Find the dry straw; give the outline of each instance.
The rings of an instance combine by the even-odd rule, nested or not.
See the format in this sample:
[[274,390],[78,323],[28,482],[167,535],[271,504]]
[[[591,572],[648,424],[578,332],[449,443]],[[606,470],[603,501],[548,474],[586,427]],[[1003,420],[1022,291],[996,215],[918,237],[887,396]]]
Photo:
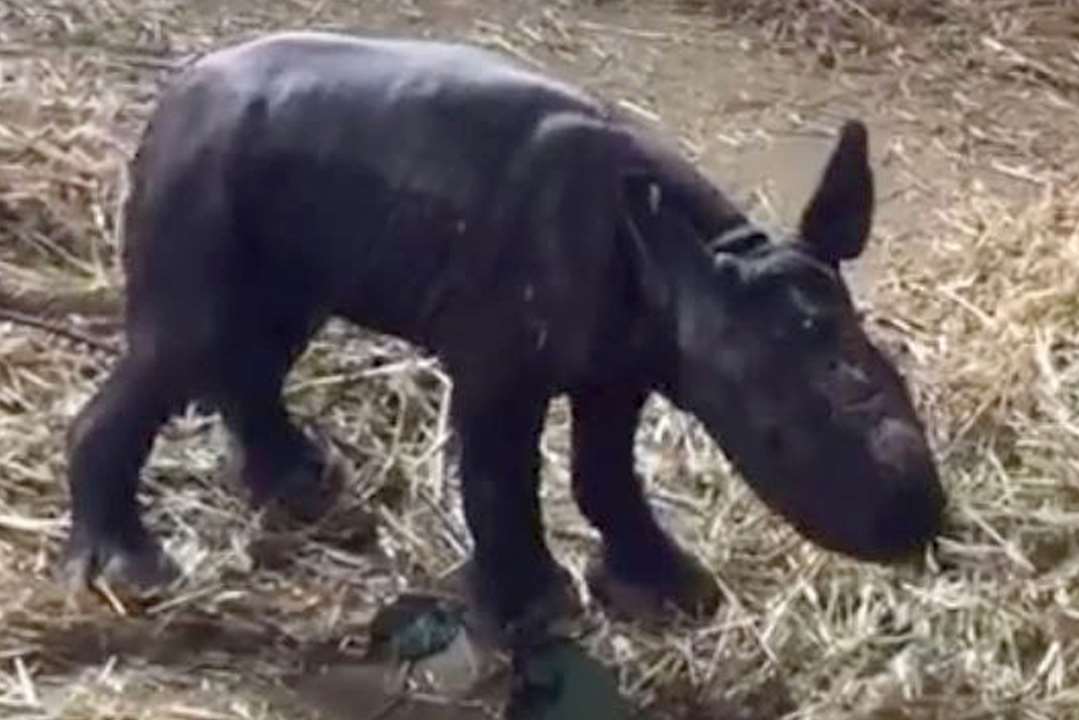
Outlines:
[[[728,717],[767,718],[799,705],[794,717],[953,718],[1062,718],[1079,716],[1079,419],[1079,152],[1063,118],[1079,100],[1079,12],[1073,2],[964,1],[695,2],[787,53],[805,54],[848,72],[908,73],[912,96],[939,101],[956,123],[924,128],[927,136],[1031,188],[1018,204],[973,181],[947,198],[926,251],[889,258],[870,318],[874,332],[901,356],[932,426],[955,504],[953,530],[926,574],[866,567],[815,551],[760,507],[697,426],[657,400],[638,438],[640,464],[661,515],[717,570],[727,601],[707,626],[656,631],[599,622],[590,647],[616,664],[625,689],[659,716],[717,718],[683,709],[700,696],[724,701]],[[398,342],[335,325],[321,334],[294,374],[287,394],[301,421],[320,427],[357,466],[357,479],[342,507],[317,529],[270,531],[215,479],[224,448],[212,419],[191,413],[169,425],[146,473],[148,518],[188,573],[181,588],[139,606],[93,598],[66,599],[48,573],[67,522],[61,444],[68,420],[97,385],[119,344],[116,210],[126,181],[122,168],[168,67],[224,38],[287,25],[414,28],[426,19],[424,4],[257,2],[224,10],[196,3],[49,0],[26,3],[0,2],[0,308],[0,383],[0,716],[86,718],[297,718],[279,682],[325,661],[356,655],[376,601],[451,571],[467,550],[447,430],[448,381],[437,366]],[[566,487],[567,412],[557,403],[544,438],[547,512],[558,554],[578,575],[595,538],[573,509]],[[530,25],[472,24],[472,35],[522,56],[571,53],[596,24],[594,7],[562,2]],[[638,24],[622,34],[642,43],[673,37]],[[1006,113],[999,99],[1032,103],[1030,112]]]

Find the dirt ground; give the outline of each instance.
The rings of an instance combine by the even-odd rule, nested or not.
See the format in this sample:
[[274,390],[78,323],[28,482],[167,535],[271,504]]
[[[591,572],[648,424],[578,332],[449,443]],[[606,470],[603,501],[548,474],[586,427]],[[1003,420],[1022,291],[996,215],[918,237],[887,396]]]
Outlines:
[[[724,589],[725,605],[709,624],[658,631],[609,622],[596,612],[590,649],[616,666],[623,690],[659,717],[718,718],[718,710],[681,709],[717,700],[743,718],[1079,718],[1079,465],[1079,79],[1079,43],[1079,9],[1068,3],[945,2],[923,16],[886,1],[810,3],[481,0],[283,0],[222,3],[157,0],[0,0],[0,303],[93,339],[95,347],[24,322],[0,323],[0,718],[301,718],[319,709],[288,691],[294,680],[357,656],[376,603],[449,573],[463,558],[468,544],[446,440],[447,381],[435,364],[398,342],[334,324],[320,335],[293,375],[287,394],[298,418],[325,431],[357,467],[356,483],[326,523],[305,531],[269,531],[216,479],[225,450],[215,419],[191,411],[165,429],[145,474],[146,516],[186,571],[182,586],[139,607],[64,593],[50,573],[67,520],[62,433],[109,367],[116,318],[84,310],[113,307],[123,284],[116,270],[116,211],[125,183],[124,164],[168,69],[201,51],[272,29],[301,27],[456,38],[484,44],[584,84],[680,139],[683,150],[761,221],[790,229],[806,200],[843,118],[862,117],[870,127],[879,203],[872,251],[850,271],[872,331],[899,359],[930,425],[952,499],[955,525],[927,572],[862,566],[805,544],[756,501],[693,421],[656,399],[639,436],[639,465],[660,516],[713,568]],[[544,441],[545,505],[553,547],[578,579],[596,537],[574,510],[567,488],[567,412],[555,404]]]

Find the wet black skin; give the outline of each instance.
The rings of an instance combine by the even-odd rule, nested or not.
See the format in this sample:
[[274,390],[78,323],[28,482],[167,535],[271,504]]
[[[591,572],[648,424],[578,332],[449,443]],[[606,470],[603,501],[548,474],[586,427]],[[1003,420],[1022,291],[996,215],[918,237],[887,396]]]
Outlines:
[[643,616],[668,604],[709,612],[718,602],[713,577],[656,525],[633,469],[633,437],[643,401],[658,391],[700,419],[762,500],[820,546],[870,561],[892,561],[918,552],[939,530],[944,497],[924,434],[898,373],[861,330],[839,269],[862,252],[869,232],[874,195],[864,125],[847,123],[794,239],[782,242],[757,234],[729,239],[748,220],[680,155],[584,93],[475,48],[431,43],[287,33],[219,51],[189,67],[163,95],[133,163],[133,192],[124,211],[127,352],[71,426],[68,455],[74,521],[64,567],[80,583],[102,574],[137,587],[158,585],[176,572],[138,516],[138,476],[160,425],[191,400],[218,407],[239,451],[239,475],[256,505],[277,502],[300,518],[315,520],[331,505],[345,467],[294,426],[280,396],[285,375],[310,338],[330,316],[399,336],[439,356],[453,379],[452,416],[460,437],[464,507],[475,547],[468,577],[479,607],[500,624],[555,612],[567,600],[562,573],[546,547],[538,506],[539,435],[550,398],[568,393],[573,411],[573,484],[582,511],[604,536],[590,580],[610,607]]

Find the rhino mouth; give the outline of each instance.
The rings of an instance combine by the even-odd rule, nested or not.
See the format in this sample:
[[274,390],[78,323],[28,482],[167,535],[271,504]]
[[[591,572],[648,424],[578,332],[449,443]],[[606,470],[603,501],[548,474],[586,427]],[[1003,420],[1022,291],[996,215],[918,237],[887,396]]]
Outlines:
[[744,480],[764,504],[783,518],[805,538],[825,549],[865,561],[898,562],[919,552],[938,535],[943,522],[944,496],[927,443],[917,427],[893,418],[879,418],[880,393],[864,397],[847,410],[860,416],[877,416],[876,422],[858,424],[858,431],[833,429],[825,441],[809,444],[776,426],[767,427],[755,438],[744,436],[722,446]]

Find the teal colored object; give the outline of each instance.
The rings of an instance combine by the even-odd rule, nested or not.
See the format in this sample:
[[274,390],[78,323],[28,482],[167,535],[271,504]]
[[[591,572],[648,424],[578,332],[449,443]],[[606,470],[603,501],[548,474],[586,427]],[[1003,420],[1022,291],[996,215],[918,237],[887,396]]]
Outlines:
[[461,618],[442,608],[438,608],[417,617],[396,633],[391,642],[391,650],[396,658],[406,661],[416,661],[427,657],[446,649],[461,630]]
[[395,661],[415,662],[436,654],[446,649],[463,629],[464,607],[436,596],[416,595],[406,595],[390,606],[384,607],[373,621],[371,629],[371,659],[391,659]]
[[507,713],[508,720],[630,720],[634,716],[630,704],[620,695],[615,677],[609,669],[591,657],[581,648],[567,640],[557,640],[538,648],[521,651],[515,659],[516,688]]

